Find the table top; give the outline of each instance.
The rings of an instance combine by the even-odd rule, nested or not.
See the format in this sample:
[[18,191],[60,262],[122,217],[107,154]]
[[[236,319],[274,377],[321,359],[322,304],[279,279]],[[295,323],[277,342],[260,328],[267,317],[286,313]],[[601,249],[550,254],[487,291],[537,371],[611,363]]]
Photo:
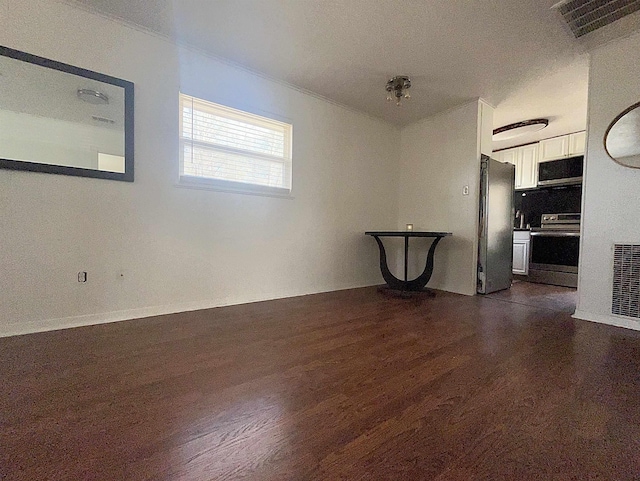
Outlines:
[[453,234],[449,232],[441,232],[419,231],[408,231],[369,231],[365,232],[365,235],[384,237],[441,237],[450,236]]

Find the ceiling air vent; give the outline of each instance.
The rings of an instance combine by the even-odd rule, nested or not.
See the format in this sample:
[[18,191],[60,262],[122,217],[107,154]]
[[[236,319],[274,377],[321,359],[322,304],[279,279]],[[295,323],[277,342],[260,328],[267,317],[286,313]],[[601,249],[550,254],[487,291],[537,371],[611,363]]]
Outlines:
[[614,250],[612,312],[613,314],[640,319],[640,245],[628,244],[614,244]]
[[575,37],[578,38],[635,12],[640,10],[640,0],[564,0],[553,6],[560,12],[571,29]]

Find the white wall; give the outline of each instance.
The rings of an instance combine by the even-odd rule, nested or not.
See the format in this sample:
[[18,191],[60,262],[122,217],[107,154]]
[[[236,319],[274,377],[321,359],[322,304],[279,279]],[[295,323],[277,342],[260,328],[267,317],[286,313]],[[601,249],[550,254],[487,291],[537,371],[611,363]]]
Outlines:
[[[51,0],[39,2],[0,1],[0,41],[3,45],[135,82],[135,183],[130,183],[5,170],[0,172],[0,335],[69,326],[381,283],[375,242],[362,234],[366,229],[386,229],[396,225],[398,217],[398,173],[399,131],[390,125],[343,108],[275,82],[174,45],[165,40]],[[175,187],[178,165],[178,91],[242,109],[289,119],[294,124],[293,171],[293,199],[263,197]],[[79,285],[75,277],[78,271],[88,270],[88,283]]]
[[640,322],[611,314],[613,243],[640,243],[640,170],[625,168],[612,161],[604,151],[603,138],[607,127],[617,114],[640,100],[640,33],[604,46],[591,53],[586,164],[583,188],[583,205],[581,247],[579,273],[577,317],[636,329],[640,329]]
[[[408,223],[414,223],[414,230],[445,231],[452,232],[453,236],[442,240],[436,250],[433,276],[429,287],[470,295],[476,293],[478,201],[480,158],[480,139],[487,130],[481,126],[481,109],[489,107],[478,101],[474,101],[457,108],[403,128],[401,134],[399,209],[398,228],[403,228]],[[424,267],[424,261],[429,243],[418,240],[412,240],[410,277],[417,275]],[[469,195],[463,195],[464,185],[469,185]],[[491,125],[490,114],[486,121]]]

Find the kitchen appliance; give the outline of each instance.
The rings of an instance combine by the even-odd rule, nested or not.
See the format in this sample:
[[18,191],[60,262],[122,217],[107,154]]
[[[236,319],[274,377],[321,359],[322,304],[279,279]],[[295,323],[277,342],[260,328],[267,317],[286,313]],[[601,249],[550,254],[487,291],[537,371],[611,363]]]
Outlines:
[[582,182],[584,156],[576,156],[567,158],[541,162],[538,165],[538,177],[537,186],[544,186],[578,184]]
[[498,162],[482,154],[481,163],[478,264],[477,271],[477,292],[483,294],[510,288],[512,279],[513,235],[515,166],[511,164]]
[[577,281],[580,235],[580,213],[559,213],[557,214],[543,214],[541,220],[541,227],[531,229],[531,244],[529,267],[529,281],[569,287],[577,287]]

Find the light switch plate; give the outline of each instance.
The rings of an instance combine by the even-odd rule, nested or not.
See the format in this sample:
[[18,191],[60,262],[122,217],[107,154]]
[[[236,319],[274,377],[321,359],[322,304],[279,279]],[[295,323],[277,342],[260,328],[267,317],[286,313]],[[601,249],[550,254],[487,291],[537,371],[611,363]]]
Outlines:
[[462,194],[465,196],[468,196],[469,194],[469,187],[468,185],[464,185],[462,190]]

